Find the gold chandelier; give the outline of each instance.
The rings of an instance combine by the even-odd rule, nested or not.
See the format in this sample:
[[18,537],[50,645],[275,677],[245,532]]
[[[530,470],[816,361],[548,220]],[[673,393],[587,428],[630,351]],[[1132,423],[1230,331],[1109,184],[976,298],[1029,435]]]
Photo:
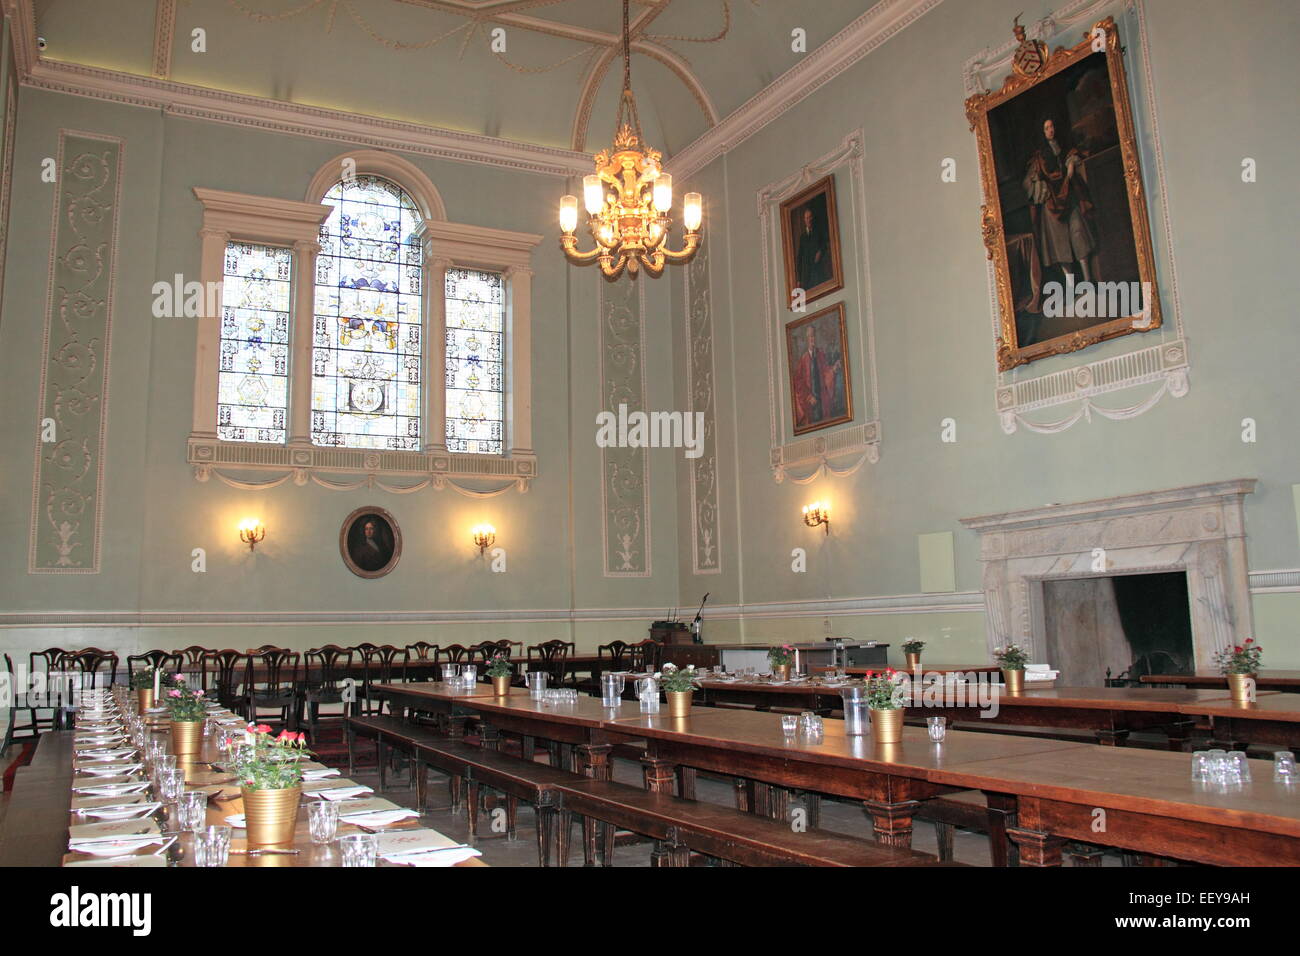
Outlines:
[[687,193],[684,199],[683,222],[686,230],[683,249],[675,252],[664,247],[673,221],[668,215],[672,206],[672,176],[661,169],[661,153],[644,145],[630,79],[630,54],[628,0],[623,1],[623,88],[616,117],[616,134],[612,149],[595,154],[595,173],[584,177],[584,203],[589,216],[588,225],[597,247],[587,252],[579,251],[575,234],[578,215],[577,198],[568,194],[560,200],[561,245],[568,259],[579,266],[597,262],[608,280],[617,279],[625,270],[634,277],[641,269],[654,278],[661,275],[667,262],[690,262],[701,243],[702,202],[700,193]]

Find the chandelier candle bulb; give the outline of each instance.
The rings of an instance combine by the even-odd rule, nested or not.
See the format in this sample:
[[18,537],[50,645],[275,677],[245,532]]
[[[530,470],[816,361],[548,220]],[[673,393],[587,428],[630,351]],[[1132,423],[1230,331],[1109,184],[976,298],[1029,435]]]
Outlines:
[[576,228],[578,219],[577,198],[571,195],[567,195],[561,198],[560,214],[559,218],[562,231],[567,234],[573,233]]
[[699,229],[702,223],[702,195],[697,192],[690,192],[685,195],[683,222],[687,230],[693,232]]
[[604,189],[599,175],[591,174],[584,177],[584,198],[587,211],[590,215],[596,215],[602,211],[604,204]]
[[661,173],[653,180],[654,206],[661,213],[666,213],[670,211],[672,206],[672,175],[667,173]]

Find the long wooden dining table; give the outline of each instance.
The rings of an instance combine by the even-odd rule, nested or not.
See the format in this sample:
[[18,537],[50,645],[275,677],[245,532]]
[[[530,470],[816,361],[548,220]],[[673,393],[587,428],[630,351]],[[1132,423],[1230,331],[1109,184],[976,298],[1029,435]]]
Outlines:
[[578,769],[591,777],[610,778],[610,746],[621,741],[644,740],[643,775],[647,789],[671,792],[681,767],[859,801],[871,816],[877,839],[890,845],[910,847],[913,815],[925,799],[960,790],[982,789],[988,800],[991,837],[1005,834],[1020,847],[1022,865],[1059,866],[1061,845],[1068,840],[1215,865],[1300,864],[1300,800],[1294,787],[1272,782],[1269,764],[1255,761],[1255,780],[1234,791],[1192,781],[1190,755],[953,730],[938,744],[921,728],[905,727],[900,744],[880,745],[869,735],[846,735],[842,721],[827,720],[821,737],[783,734],[778,714],[694,706],[686,718],[641,713],[639,703],[626,701],[610,708],[594,697],[563,703],[471,692],[456,695],[427,684],[415,689],[389,684],[375,689],[394,700],[441,698],[450,712],[477,717],[487,746],[495,746],[500,730],[573,743],[581,754]]
[[[1164,673],[1144,675],[1138,679],[1142,684],[1155,685],[1179,685],[1190,687],[1228,689],[1228,678],[1219,672],[1199,671],[1194,673]],[[1256,676],[1256,687],[1261,690],[1300,693],[1300,670],[1276,669],[1261,669]]]

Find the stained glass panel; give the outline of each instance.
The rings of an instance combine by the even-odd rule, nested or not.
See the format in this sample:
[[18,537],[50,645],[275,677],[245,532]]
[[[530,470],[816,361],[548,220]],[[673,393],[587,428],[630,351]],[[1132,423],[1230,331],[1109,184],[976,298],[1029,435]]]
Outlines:
[[449,451],[501,455],[504,449],[504,384],[503,345],[505,318],[504,280],[501,274],[470,270],[448,269],[445,283],[446,444]]
[[228,243],[224,259],[219,356],[217,434],[222,441],[280,443],[286,442],[290,312],[292,281],[292,253],[289,249],[244,243]]
[[416,450],[420,447],[422,365],[421,360],[421,317],[422,267],[421,251],[415,231],[422,218],[410,197],[397,185],[375,176],[359,176],[336,185],[322,201],[335,207],[321,229],[315,288],[311,432],[313,444],[343,447]]

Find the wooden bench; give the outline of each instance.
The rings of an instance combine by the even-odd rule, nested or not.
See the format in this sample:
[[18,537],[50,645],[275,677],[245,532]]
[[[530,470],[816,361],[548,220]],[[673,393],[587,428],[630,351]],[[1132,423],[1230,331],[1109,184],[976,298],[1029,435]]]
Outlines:
[[432,766],[448,774],[453,782],[453,809],[458,808],[460,779],[467,782],[468,828],[471,841],[477,838],[480,787],[487,787],[506,794],[507,838],[515,839],[518,804],[521,800],[534,806],[536,812],[539,866],[551,866],[552,847],[556,847],[560,861],[568,859],[568,830],[557,831],[555,824],[560,803],[559,788],[562,784],[582,781],[584,777],[558,768],[471,745],[459,740],[441,739],[435,742],[422,742],[416,746],[417,776],[417,801],[427,789],[427,768]]
[[344,721],[347,739],[349,776],[355,771],[354,752],[355,741],[358,736],[375,738],[381,790],[386,788],[387,748],[391,747],[414,757],[417,745],[442,739],[434,728],[416,724],[391,715],[376,715],[346,717]]
[[[616,783],[584,779],[559,786],[561,801],[559,829],[569,830],[573,813],[599,821],[604,839],[603,865],[610,865],[608,836],[611,826],[630,830],[659,841],[664,847],[655,851],[656,866],[689,866],[692,851],[734,864],[753,866],[775,865],[873,867],[955,865],[909,849],[902,849],[819,830],[795,832],[787,824],[727,807],[655,793]],[[567,861],[561,853],[560,866]]]

